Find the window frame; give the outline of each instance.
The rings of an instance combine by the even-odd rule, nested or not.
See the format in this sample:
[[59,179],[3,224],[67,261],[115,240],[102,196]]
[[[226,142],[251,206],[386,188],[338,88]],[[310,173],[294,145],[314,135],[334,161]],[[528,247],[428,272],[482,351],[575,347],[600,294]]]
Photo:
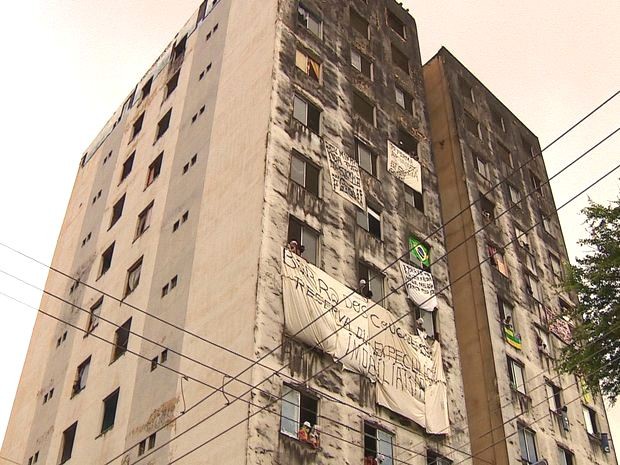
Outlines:
[[81,392],[86,388],[86,384],[90,367],[91,361],[92,356],[89,355],[82,363],[80,363],[76,369],[76,373],[72,389],[71,397],[73,397]]
[[[301,124],[315,134],[320,135],[321,131],[322,110],[300,94],[298,92],[294,93],[293,106],[293,119]],[[303,106],[304,120],[300,119],[296,116],[300,113],[296,110],[298,102]],[[310,122],[311,111],[317,113],[316,128],[314,124],[315,121]]]
[[600,432],[598,426],[597,415],[595,410],[588,406],[582,403],[582,411],[584,419],[584,427],[586,432],[589,436],[598,438]]
[[392,64],[407,75],[410,75],[411,71],[411,65],[409,57],[397,46],[393,43],[391,43],[391,49],[390,47],[391,55],[391,60]]
[[99,274],[97,279],[101,278],[111,267],[113,259],[115,244],[115,240],[102,252],[100,265]]
[[[321,168],[309,160],[301,153],[293,148],[291,155],[291,163],[289,175],[290,180],[314,195],[318,198],[320,198],[321,188]],[[295,167],[295,159],[299,164],[298,168],[302,168],[301,176],[303,180],[299,179],[295,174],[299,171]],[[310,172],[310,178],[314,178],[314,174],[316,174],[316,183],[312,182],[308,183],[309,173]],[[316,184],[316,190],[314,187]],[[308,169],[310,167],[310,171]]]
[[[408,114],[413,115],[413,97],[399,85],[395,85],[395,100],[398,106]],[[399,92],[402,97],[402,105],[399,99]]]
[[152,210],[154,205],[154,200],[152,200],[138,215],[134,240],[138,239],[140,237],[148,230],[150,226],[150,222],[152,214]]
[[[314,35],[320,39],[322,39],[323,33],[323,23],[321,18],[307,8],[301,3],[299,3],[297,9],[297,18],[296,23],[302,26],[309,31]],[[308,22],[308,18],[309,19],[316,23],[317,31],[313,30]],[[301,21],[302,17],[305,17],[305,24]]]
[[[357,225],[366,231],[371,235],[377,239],[381,241],[383,240],[383,225],[381,213],[371,207],[367,204],[365,210],[357,208]],[[378,224],[379,230],[377,235],[377,231],[371,231],[371,222],[371,216]],[[362,218],[365,218],[362,223]]]
[[111,364],[117,360],[127,352],[128,348],[129,340],[131,332],[131,327],[132,319],[131,317],[127,320],[115,330],[114,344],[113,346],[112,357]]
[[378,303],[382,302],[385,297],[385,275],[376,267],[364,261],[358,261],[358,282],[363,279],[367,282],[368,288],[372,293],[371,301]]
[[170,108],[159,121],[157,125],[157,129],[155,139],[156,143],[168,130],[170,126],[171,119],[172,113],[172,108]]
[[163,162],[163,158],[164,152],[162,151],[149,165],[147,172],[147,178],[146,182],[145,189],[149,187],[160,175],[162,170]]
[[104,297],[102,295],[90,308],[85,336],[85,337],[93,331],[97,327],[99,323],[100,315],[103,304]]
[[358,117],[359,117],[367,123],[374,127],[378,126],[377,125],[377,115],[376,106],[370,100],[366,95],[354,88],[352,98],[352,109]]
[[[349,24],[350,28],[358,34],[365,38],[366,40],[370,40],[370,22],[355,9],[353,7],[349,7]],[[365,32],[361,29],[364,25],[365,23]]]
[[115,202],[112,208],[112,212],[110,222],[108,229],[109,230],[119,221],[122,216],[126,199],[126,192]]
[[[59,464],[61,465],[65,463],[71,459],[77,431],[78,422],[76,421],[62,432],[62,437],[60,451],[60,459]],[[70,446],[66,445],[70,444]]]
[[136,151],[134,150],[125,160],[123,163],[121,170],[121,177],[120,175],[119,185],[130,175],[133,169],[133,164],[135,159]]
[[[390,8],[386,8],[387,11],[386,16],[386,22],[390,29],[396,33],[402,40],[407,40],[407,29],[405,24]],[[401,30],[400,32],[395,28],[393,23],[395,19],[398,22]]]
[[[141,270],[143,263],[143,255],[129,268],[128,267],[127,273],[125,287],[124,297],[126,297],[133,293],[140,283],[140,278],[142,270]],[[137,281],[133,287],[130,284],[132,278],[133,280],[133,273],[137,273],[138,273]]]
[[[536,433],[521,423],[517,427],[518,431],[520,454],[522,462],[529,464],[535,464],[538,460],[538,452],[536,442]],[[530,446],[533,446],[533,450],[530,450]]]
[[[308,53],[304,51],[299,48],[296,48],[295,57],[295,65],[297,69],[301,70],[304,74],[308,76],[315,81],[320,83],[322,79],[322,64],[315,58]],[[312,72],[316,69],[311,65],[315,64],[317,72]]]
[[[319,424],[320,415],[319,411],[320,405],[320,397],[303,389],[287,384],[282,384],[279,433],[297,440],[299,431],[304,422],[309,421],[313,427]],[[285,405],[291,406],[294,411],[291,416],[285,415]],[[316,407],[313,411],[308,408],[308,403],[313,403]],[[289,428],[284,427],[287,423]],[[314,419],[314,423],[309,420]],[[292,425],[293,431],[290,430]]]
[[102,417],[100,435],[102,435],[114,428],[116,418],[116,414],[118,409],[118,403],[120,395],[120,386],[103,399],[103,413]]
[[[305,250],[302,257],[315,266],[320,267],[321,254],[320,251],[321,247],[320,232],[316,230],[294,216],[289,214],[288,228],[287,231],[288,237],[288,241],[297,240],[299,245],[304,245]],[[315,261],[311,260],[306,254],[310,249],[306,246],[307,242],[305,240],[307,234],[312,236],[316,246],[314,248],[316,252],[314,257]],[[291,229],[291,225],[294,225],[300,229],[300,237],[293,236]]]
[[[377,424],[373,422],[364,420],[362,426],[362,431],[364,455],[364,459],[369,457],[375,459],[378,455],[383,454],[385,458],[382,463],[382,465],[394,465],[394,453],[395,433],[381,427]],[[383,448],[378,445],[381,443],[388,443],[389,452]],[[389,442],[385,440],[389,438]]]
[[367,77],[372,81],[374,81],[374,63],[368,56],[357,49],[351,46],[350,62],[351,66],[356,70],[363,75]]
[[[372,150],[368,144],[358,137],[354,137],[354,142],[355,158],[360,168],[374,177],[378,177],[378,156],[375,151]],[[364,159],[362,159],[362,155],[364,155]]]
[[132,126],[132,134],[129,142],[132,142],[138,135],[142,130],[144,122],[145,115],[145,111],[144,111],[133,121]]
[[[526,383],[526,378],[525,365],[521,362],[509,356],[508,357],[508,368],[510,384],[511,389],[516,392],[523,395],[527,396]],[[515,367],[519,368],[518,372],[514,369]],[[522,384],[519,384],[519,381],[522,381]],[[521,376],[517,376],[518,373]]]

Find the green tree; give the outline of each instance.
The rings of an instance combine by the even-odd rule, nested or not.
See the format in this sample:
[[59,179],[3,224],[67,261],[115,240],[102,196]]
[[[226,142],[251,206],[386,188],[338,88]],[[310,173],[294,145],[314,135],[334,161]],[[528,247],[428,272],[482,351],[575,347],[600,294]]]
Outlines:
[[573,332],[573,343],[566,346],[562,351],[560,358],[560,370],[578,375],[593,392],[600,393],[613,403],[620,394],[620,198],[607,207],[591,201],[582,212],[586,218],[586,224],[589,231],[589,237],[580,241],[579,244],[586,247],[586,256],[577,260],[577,265],[569,266],[565,282],[566,289],[578,293],[579,305],[563,312],[575,325]]

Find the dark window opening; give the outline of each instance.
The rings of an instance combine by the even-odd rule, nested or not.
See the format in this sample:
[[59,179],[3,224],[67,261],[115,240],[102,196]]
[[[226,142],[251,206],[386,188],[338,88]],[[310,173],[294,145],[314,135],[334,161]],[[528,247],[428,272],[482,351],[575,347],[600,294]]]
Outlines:
[[357,70],[372,80],[373,78],[373,64],[371,60],[367,57],[361,53],[354,49],[351,49],[351,65]]
[[135,239],[139,237],[149,228],[152,210],[154,203],[155,202],[151,202],[138,216]]
[[395,91],[396,99],[397,104],[407,112],[407,113],[412,114],[413,112],[413,97],[401,88],[396,87]]
[[306,225],[291,217],[289,218],[288,233],[288,238],[289,242],[294,241],[298,244],[300,255],[313,265],[318,266],[319,262],[319,234]]
[[360,210],[357,211],[357,224],[361,227],[380,240],[382,239],[381,222],[381,216],[378,212],[367,206],[366,211]]
[[300,4],[298,7],[297,15],[297,19],[298,23],[309,30],[318,37],[321,38],[321,28],[322,24],[320,18],[308,11],[305,7]]
[[171,115],[172,109],[170,109],[161,119],[158,124],[157,132],[156,136],[156,140],[162,137],[163,135],[168,129],[170,125]]
[[283,389],[281,412],[280,432],[286,435],[311,444],[317,448],[319,444],[319,437],[316,427],[318,420],[318,399],[313,396],[297,390],[284,384]]
[[401,37],[404,39],[406,36],[404,23],[389,9],[387,12],[387,20],[389,27]]
[[129,339],[131,324],[131,318],[128,320],[115,331],[115,339],[112,358],[112,362],[115,361],[127,351]]
[[177,87],[179,79],[180,71],[177,71],[168,81],[166,85],[166,91],[164,99],[168,98]]
[[364,424],[364,464],[372,465],[377,464],[380,459],[382,465],[393,465],[393,440],[394,436],[390,433],[380,429],[366,422]]
[[115,243],[113,242],[103,253],[101,257],[101,265],[100,272],[99,276],[101,276],[107,272],[111,266],[112,262],[113,255]]
[[319,191],[320,169],[308,161],[295,151],[291,154],[291,163],[290,178],[296,183],[318,197],[319,195]]
[[63,432],[62,437],[62,441],[60,459],[60,464],[63,464],[68,461],[71,457],[76,434],[77,426],[77,421],[68,428]]
[[405,185],[405,200],[408,205],[412,206],[424,214],[424,205],[423,194]]
[[123,195],[114,205],[112,210],[112,214],[109,228],[112,228],[117,221],[121,218],[124,206],[126,195]]
[[360,167],[365,171],[374,176],[377,176],[377,154],[372,151],[368,146],[356,138],[355,141],[355,152],[357,161]]
[[358,13],[354,9],[350,8],[350,21],[352,28],[364,37],[369,39],[369,22]]
[[163,152],[158,155],[158,156],[149,166],[147,176],[146,187],[152,184],[156,178],[160,175],[162,166],[163,158]]
[[494,203],[487,198],[483,194],[479,193],[480,200],[480,204],[481,212],[485,222],[489,222],[494,221],[495,217],[494,213],[495,207]]
[[427,465],[450,465],[454,462],[444,457],[433,451],[427,451]]
[[293,117],[314,132],[318,134],[320,131],[320,117],[321,113],[320,109],[299,96],[295,95],[294,100]]
[[353,109],[359,116],[370,124],[374,126],[375,124],[375,107],[363,96],[357,92],[353,92]]
[[143,99],[147,97],[150,94],[153,81],[153,80],[152,76],[143,86],[141,92],[141,99]]
[[392,61],[395,65],[407,74],[409,74],[409,60],[407,56],[397,47],[393,44],[391,44]]
[[89,368],[91,360],[90,355],[86,360],[79,365],[76,372],[76,376],[72,388],[72,396],[76,395],[84,389],[85,389],[88,376]]
[[104,433],[109,430],[114,426],[120,390],[117,388],[113,393],[106,397],[103,401],[103,416],[101,428],[101,433]]
[[142,261],[142,257],[127,271],[127,281],[124,295],[126,296],[132,293],[137,287],[139,285],[141,272]]
[[101,297],[92,307],[91,305],[90,311],[87,328],[87,334],[93,331],[98,325],[99,321],[99,317],[101,310],[103,302],[103,297]]
[[132,128],[132,133],[131,140],[132,140],[138,135],[142,128],[145,114],[143,111],[142,113],[134,122]]
[[172,51],[171,60],[174,62],[183,58],[185,53],[186,47],[187,36],[184,36],[180,41],[175,44]]
[[465,127],[468,132],[469,132],[477,138],[481,138],[480,126],[478,122],[478,121],[475,120],[473,116],[467,113],[466,112],[464,117]]
[[417,160],[418,158],[418,143],[417,139],[404,130],[399,127],[398,136],[398,147],[407,153]]
[[122,166],[122,171],[120,181],[121,182],[131,173],[133,166],[135,155],[135,150],[125,161]]
[[[376,302],[382,302],[385,296],[384,289],[384,275],[377,269],[362,262],[358,263],[358,273],[360,282],[359,287],[363,287],[362,292],[366,294],[364,296]],[[365,281],[365,284],[360,281]]]

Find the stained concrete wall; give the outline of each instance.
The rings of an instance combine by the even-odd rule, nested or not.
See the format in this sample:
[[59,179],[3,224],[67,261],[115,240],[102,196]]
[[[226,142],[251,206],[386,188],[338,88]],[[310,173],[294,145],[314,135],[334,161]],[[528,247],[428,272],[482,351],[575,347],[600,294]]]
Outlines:
[[[559,375],[554,366],[553,355],[565,344],[548,329],[545,307],[559,308],[559,298],[568,303],[575,302],[575,296],[567,295],[559,286],[550,263],[549,252],[565,263],[568,259],[557,216],[552,216],[549,231],[538,225],[528,233],[529,250],[515,242],[503,251],[510,273],[507,278],[488,262],[484,264],[467,278],[453,286],[458,339],[461,347],[465,388],[473,453],[482,460],[514,464],[520,463],[520,449],[516,429],[519,422],[535,431],[539,458],[546,458],[552,463],[558,460],[558,445],[573,452],[578,463],[616,463],[613,455],[602,453],[599,443],[585,433],[581,409],[580,394],[573,376]],[[542,157],[531,158],[541,150],[537,137],[453,56],[443,48],[424,68],[433,140],[444,217],[444,221],[464,210],[458,219],[446,227],[447,246],[456,250],[450,253],[450,272],[452,280],[489,256],[487,245],[501,246],[515,239],[515,226],[525,231],[540,220],[540,211],[551,214],[556,207],[549,186],[543,186],[540,194],[533,194],[514,208],[508,189],[508,182],[524,197],[535,189],[530,178],[531,172],[544,183],[548,178]],[[544,383],[548,379],[563,389],[562,402],[569,403],[568,414],[572,426],[570,432],[563,431],[555,414],[550,412]],[[510,346],[504,338],[498,303],[498,297],[514,306],[514,321],[523,341],[521,350]],[[523,408],[509,381],[507,356],[524,364],[529,408]],[[482,215],[479,203],[472,207],[467,207],[490,189],[487,198],[495,204],[496,221],[489,223]],[[542,291],[538,301],[527,292],[525,274],[535,277]],[[600,431],[609,431],[601,398],[591,405],[597,412]],[[537,335],[546,335],[551,344],[549,356],[539,352]],[[476,155],[487,161],[490,172],[483,176],[477,170],[474,161]],[[479,123],[479,135],[466,129],[466,114]],[[502,161],[502,148],[510,150],[512,166]],[[480,229],[475,237],[459,248],[459,243]],[[505,177],[509,180],[497,188],[493,186]]]

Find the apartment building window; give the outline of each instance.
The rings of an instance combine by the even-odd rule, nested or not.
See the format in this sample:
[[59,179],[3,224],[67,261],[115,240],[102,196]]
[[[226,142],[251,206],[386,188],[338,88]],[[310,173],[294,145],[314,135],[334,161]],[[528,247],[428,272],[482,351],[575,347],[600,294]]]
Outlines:
[[391,47],[392,61],[394,65],[395,65],[408,75],[409,73],[409,59],[398,47],[391,43]]
[[143,258],[142,257],[128,269],[127,274],[127,280],[125,289],[124,296],[131,294],[138,286],[140,281],[141,269]]
[[390,28],[395,32],[402,38],[405,39],[406,37],[405,25],[392,11],[388,9],[387,12],[387,22]]
[[563,282],[563,271],[562,266],[560,260],[557,256],[550,252],[549,253],[549,260],[551,268],[556,284],[559,284]]
[[535,192],[544,197],[544,194],[542,188],[542,183],[539,177],[534,174],[534,173],[530,172],[530,180],[533,188]]
[[596,414],[594,410],[582,404],[582,408],[585,424],[585,428],[588,434],[592,436],[597,436],[599,431],[598,432],[598,428]]
[[168,98],[174,91],[177,88],[180,74],[180,70],[178,70],[168,81],[166,85],[166,89],[165,93],[164,100]]
[[147,438],[143,440],[139,443],[138,450],[138,456],[144,455],[147,450],[150,450],[154,448],[156,444],[156,433],[153,433]]
[[424,214],[424,206],[423,195],[422,193],[410,188],[410,187],[405,185],[405,200],[407,204],[415,208]]
[[534,464],[538,461],[538,457],[535,439],[535,433],[531,430],[520,424],[518,426],[518,432],[521,456],[521,459],[524,464]]
[[542,302],[539,284],[535,277],[529,274],[525,274],[526,288],[527,293],[538,302]]
[[498,297],[498,305],[499,315],[501,320],[504,327],[516,332],[517,328],[516,322],[514,316],[514,308],[511,304],[504,300]]
[[101,297],[90,307],[89,317],[87,327],[87,334],[93,331],[98,325],[103,302],[103,297]]
[[109,228],[108,229],[112,228],[117,221],[121,218],[124,206],[126,195],[124,194],[114,205],[112,209],[112,214]]
[[375,107],[368,100],[365,96],[355,91],[353,93],[353,110],[363,119],[371,125],[375,126]]
[[464,115],[464,122],[466,130],[477,138],[479,139],[482,137],[481,134],[480,124],[478,122],[473,116],[466,112]]
[[393,449],[394,435],[368,422],[364,422],[364,458],[368,463],[372,463],[379,457],[383,457],[382,465],[393,465]]
[[134,151],[125,161],[122,166],[122,168],[121,177],[119,183],[121,182],[128,177],[132,170],[136,152]]
[[319,234],[308,226],[291,217],[289,218],[288,233],[289,241],[294,240],[304,248],[302,255],[308,262],[316,266],[319,264]]
[[138,216],[135,238],[139,237],[149,228],[151,219],[152,209],[155,201],[151,201],[151,202]]
[[575,462],[573,453],[566,449],[560,446],[558,446],[559,465],[575,465]]
[[495,204],[485,196],[479,192],[480,200],[480,207],[483,218],[485,222],[490,222],[495,220]]
[[507,147],[500,143],[499,142],[497,146],[498,154],[498,158],[503,162],[510,167],[513,167],[513,163],[511,153],[509,149]]
[[461,95],[465,97],[472,102],[475,102],[475,99],[473,87],[469,84],[465,78],[459,76],[458,80],[459,88]]
[[120,357],[127,351],[129,339],[131,324],[132,319],[130,318],[118,328],[115,332],[115,336],[113,352],[112,357],[112,362],[116,361]]
[[66,462],[71,458],[78,424],[79,423],[75,422],[62,433],[61,449],[60,456],[60,464],[64,464]]
[[168,129],[170,125],[170,124],[172,109],[169,109],[167,113],[162,117],[158,123],[156,136],[156,140],[160,139],[165,133]]
[[141,90],[141,101],[145,98],[150,94],[153,81],[153,77],[151,77],[143,86]]
[[413,113],[413,97],[408,93],[396,85],[395,90],[396,103],[408,113],[411,114]]
[[517,226],[514,227],[515,233],[515,238],[520,246],[528,250],[529,252],[530,248],[530,242],[529,240],[528,233],[524,232],[522,229]]
[[355,10],[352,8],[350,8],[350,23],[353,29],[363,36],[364,38],[369,39],[370,37],[370,30],[368,21],[363,17]]
[[433,451],[427,451],[427,465],[451,465],[452,461],[448,459]]
[[417,139],[401,128],[399,128],[398,133],[398,145],[400,149],[411,155],[414,159],[418,159],[418,143]]
[[184,57],[186,49],[187,35],[184,35],[178,42],[177,41],[173,47],[171,55],[171,62],[180,61]]
[[491,118],[494,124],[504,132],[506,132],[506,129],[504,120],[502,116],[499,112],[498,110],[492,108],[491,111]]
[[551,382],[547,380],[546,385],[546,395],[548,402],[550,411],[555,413],[559,412],[562,407],[561,394],[562,389]]
[[309,423],[311,428],[317,425],[318,415],[318,398],[284,384],[282,397],[280,431],[281,433],[294,438],[308,441],[308,439],[299,434],[304,424]]
[[[436,312],[432,311],[428,311],[421,308],[415,305],[415,315],[416,321],[422,320],[422,328],[425,334],[431,337],[435,335],[436,331],[435,329],[436,325]],[[420,334],[420,332],[417,333]]]
[[512,205],[518,205],[521,201],[521,194],[519,190],[511,184],[508,184],[508,189],[510,201]]
[[543,211],[539,209],[539,215],[541,219],[540,224],[541,224],[544,231],[548,234],[553,235],[552,223],[551,222],[550,216]]
[[374,75],[374,69],[373,62],[366,56],[355,49],[351,48],[351,66],[373,81]]
[[111,266],[112,262],[113,255],[114,251],[115,243],[114,241],[102,254],[101,259],[101,263],[99,277],[100,277],[108,271]]
[[38,462],[39,455],[39,451],[38,450],[35,454],[28,459],[28,465],[32,465]]
[[381,214],[377,211],[368,206],[367,205],[366,210],[357,209],[357,224],[361,227],[380,240],[382,239],[382,233]]
[[523,364],[509,357],[508,358],[509,377],[512,389],[521,394],[526,395],[525,380],[525,370]]
[[163,153],[162,151],[153,162],[149,165],[147,174],[146,187],[150,186],[160,174],[162,166],[163,158]]
[[473,156],[476,169],[479,174],[486,179],[490,179],[489,168],[489,163],[478,154],[474,152]]
[[143,111],[138,118],[134,121],[132,128],[132,134],[131,139],[130,141],[134,139],[140,132],[142,129],[145,114]]
[[91,361],[91,357],[90,356],[85,360],[77,367],[75,379],[72,388],[72,396],[76,395],[84,389],[85,389],[88,376],[89,369]]
[[370,299],[376,302],[381,302],[385,296],[384,287],[384,277],[379,270],[362,262],[358,263],[358,270],[359,280],[365,280],[371,293]]
[[291,156],[291,162],[290,177],[292,181],[301,186],[311,193],[318,197],[319,196],[320,176],[320,169],[306,159],[294,150]]
[[294,118],[312,131],[318,134],[320,131],[320,117],[321,113],[320,109],[307,101],[296,94],[294,98],[293,116]]
[[118,387],[114,392],[107,396],[103,401],[103,415],[101,429],[101,434],[105,433],[105,432],[110,430],[114,426],[118,402],[120,389]]
[[315,35],[320,38],[322,33],[322,23],[319,17],[312,13],[302,5],[300,4],[297,11],[297,22],[304,27],[310,31]]
[[296,51],[296,66],[301,70],[307,75],[316,81],[320,81],[321,71],[321,65],[317,61],[298,49]]
[[501,248],[499,248],[492,244],[487,244],[487,247],[489,256],[489,260],[492,266],[496,268],[504,277],[509,277],[509,269],[506,263],[503,251]]
[[355,141],[355,152],[357,161],[360,167],[373,176],[377,176],[377,155],[364,143],[360,140],[356,138]]

